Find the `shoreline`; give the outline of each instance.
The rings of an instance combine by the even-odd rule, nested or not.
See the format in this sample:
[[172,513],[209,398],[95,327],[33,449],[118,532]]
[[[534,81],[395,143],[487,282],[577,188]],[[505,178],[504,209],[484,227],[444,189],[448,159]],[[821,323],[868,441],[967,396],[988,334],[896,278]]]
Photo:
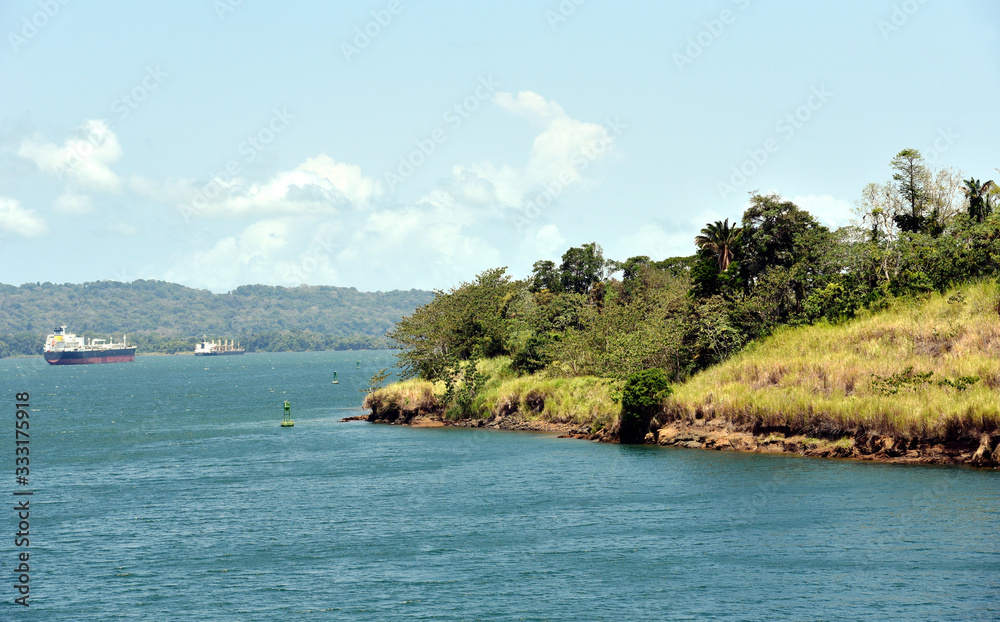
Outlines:
[[[763,430],[756,433],[738,430],[726,419],[716,418],[711,420],[697,419],[690,421],[677,420],[668,422],[654,432],[647,433],[643,444],[686,449],[796,455],[803,457],[845,459],[892,464],[925,465],[957,465],[997,469],[1000,465],[1000,435],[983,435],[978,441],[971,439],[949,441],[895,438],[891,436],[869,433],[842,436],[836,439],[825,439],[796,434],[786,430]],[[412,427],[451,427],[550,433],[560,437],[618,444],[617,436],[605,427],[593,433],[587,424],[559,423],[523,417],[520,413],[494,414],[488,418],[451,420],[444,417],[441,412],[390,408],[380,412],[373,409],[369,414],[345,418],[340,421],[361,420],[384,425],[404,425]]]

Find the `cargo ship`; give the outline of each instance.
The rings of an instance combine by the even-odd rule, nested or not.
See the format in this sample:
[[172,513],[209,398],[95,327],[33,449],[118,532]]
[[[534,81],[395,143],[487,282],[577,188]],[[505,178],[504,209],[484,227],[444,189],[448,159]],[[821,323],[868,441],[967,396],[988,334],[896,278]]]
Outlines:
[[197,356],[239,355],[245,354],[245,350],[238,345],[231,341],[222,341],[218,342],[214,341],[209,342],[203,338],[203,341],[197,344],[194,353]]
[[50,365],[93,364],[127,362],[133,362],[135,357],[136,346],[127,346],[127,338],[123,335],[123,344],[110,343],[104,339],[91,339],[89,344],[84,337],[79,337],[74,334],[66,332],[66,325],[55,329],[53,333],[47,336],[43,351],[44,358]]

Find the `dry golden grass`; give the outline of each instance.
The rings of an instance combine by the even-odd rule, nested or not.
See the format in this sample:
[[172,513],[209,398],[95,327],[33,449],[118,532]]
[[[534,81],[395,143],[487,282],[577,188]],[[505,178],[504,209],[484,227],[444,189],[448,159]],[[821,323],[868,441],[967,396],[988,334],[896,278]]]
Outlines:
[[443,383],[434,383],[419,379],[408,379],[379,389],[367,395],[364,400],[362,407],[382,412],[392,410],[401,412],[420,413],[433,413],[439,408],[439,397],[444,391]]
[[[489,378],[473,403],[477,417],[485,418],[495,415],[509,415],[517,413],[527,419],[587,425],[594,429],[609,425],[618,414],[620,407],[611,397],[609,381],[592,377],[549,377],[539,374],[518,377],[510,368],[510,357],[499,357],[479,362],[477,370]],[[382,411],[390,410],[426,413],[439,412],[443,409],[440,400],[446,390],[442,382],[433,383],[419,379],[410,379],[381,388],[365,398],[364,406]]]
[[[668,407],[674,417],[719,416],[749,427],[785,426],[798,433],[831,434],[867,431],[907,437],[948,438],[971,436],[1000,429],[1000,320],[997,309],[997,287],[992,282],[962,286],[946,293],[898,303],[893,307],[841,325],[826,324],[783,330],[721,365],[701,373],[676,388]],[[915,373],[932,372],[928,382],[896,383],[897,393],[887,395],[887,388],[909,368]],[[939,383],[972,376],[980,379],[963,390]]]

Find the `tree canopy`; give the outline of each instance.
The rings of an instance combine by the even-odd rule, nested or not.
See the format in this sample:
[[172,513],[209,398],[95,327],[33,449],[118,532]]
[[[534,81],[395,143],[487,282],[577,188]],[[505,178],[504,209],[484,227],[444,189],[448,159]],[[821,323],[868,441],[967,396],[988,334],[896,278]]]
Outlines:
[[945,289],[959,281],[1000,275],[1000,217],[994,208],[998,194],[994,182],[965,179],[954,169],[932,169],[915,149],[904,149],[890,162],[891,180],[866,185],[857,203],[856,222],[832,231],[804,209],[777,194],[751,194],[738,226],[728,218],[707,224],[694,239],[695,255],[657,260],[638,254],[621,261],[606,258],[596,241],[567,249],[558,264],[549,258],[536,261],[525,280],[513,279],[502,268],[482,273],[475,281],[443,293],[398,324],[391,334],[401,349],[400,364],[408,374],[432,378],[452,378],[465,362],[498,355],[510,356],[514,372],[562,375],[594,375],[624,380],[648,369],[661,370],[671,382],[724,360],[779,327],[820,321],[839,322],[863,309],[884,304],[889,298]]

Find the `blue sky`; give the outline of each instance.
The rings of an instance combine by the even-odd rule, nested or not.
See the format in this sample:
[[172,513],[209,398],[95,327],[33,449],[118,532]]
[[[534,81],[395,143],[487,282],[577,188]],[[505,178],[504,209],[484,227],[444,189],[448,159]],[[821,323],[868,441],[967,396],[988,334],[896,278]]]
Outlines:
[[865,183],[888,180],[890,159],[903,148],[918,148],[933,167],[953,167],[981,179],[1000,178],[1000,5],[995,0],[795,2],[731,0],[697,3],[606,2],[599,0],[516,0],[487,6],[457,1],[271,2],[256,0],[186,0],[170,3],[63,0],[6,0],[0,11],[0,283],[160,279],[220,292],[248,283],[354,286],[362,290],[448,288],[496,265],[525,277],[536,259],[557,259],[569,247],[596,240],[609,258],[685,256],[694,252],[693,238],[707,221],[740,218],[750,191],[779,192],[833,227],[845,225]]

